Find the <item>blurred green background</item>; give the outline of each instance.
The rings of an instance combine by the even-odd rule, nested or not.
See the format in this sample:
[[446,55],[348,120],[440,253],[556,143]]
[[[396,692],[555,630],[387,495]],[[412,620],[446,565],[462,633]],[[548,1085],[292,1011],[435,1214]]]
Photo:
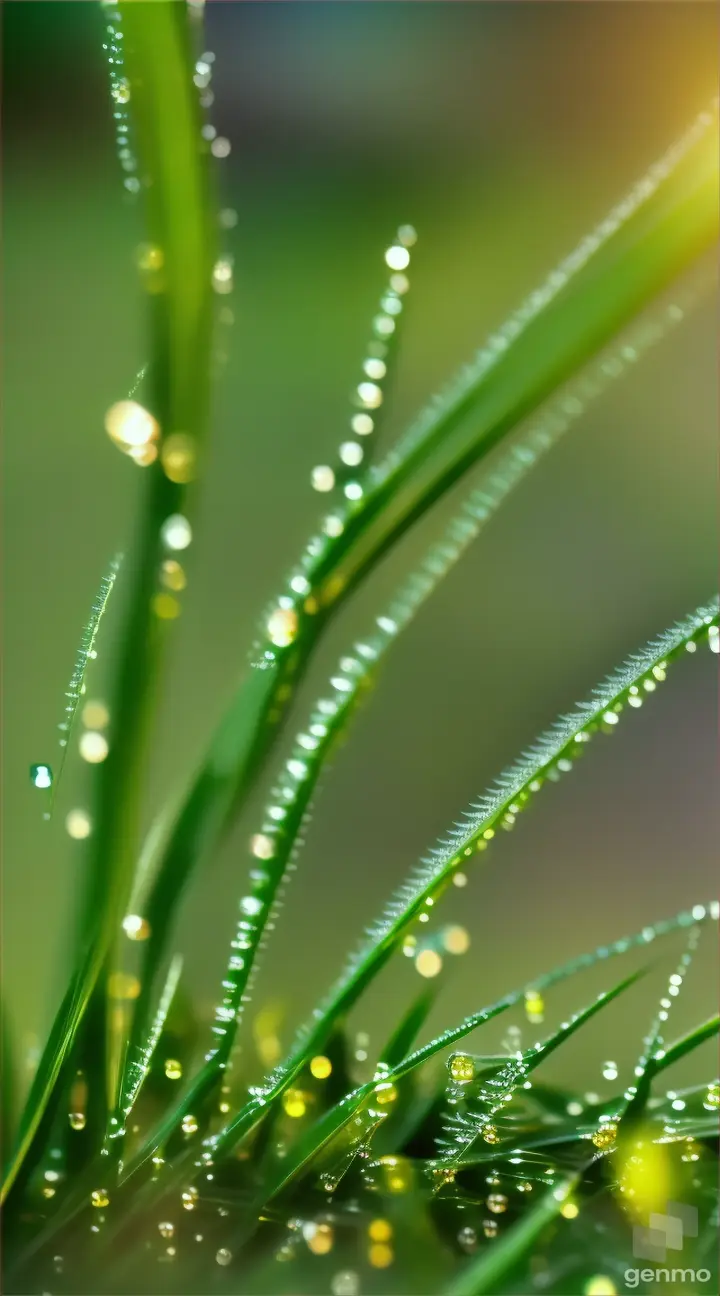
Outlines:
[[[196,537],[147,786],[146,821],[186,777],[242,671],[257,616],[316,522],[318,499],[308,486],[311,466],[334,460],[383,277],[382,253],[398,222],[411,221],[419,230],[400,364],[384,436],[389,438],[676,136],[714,93],[717,77],[717,13],[705,3],[216,3],[206,5],[207,47],[216,54],[212,119],[233,150],[217,167],[223,202],[239,212],[226,244],[235,258],[235,324],[222,344],[229,358],[217,386],[209,467],[196,506]],[[517,491],[395,648],[378,687],[323,784],[299,866],[257,984],[256,1004],[282,999],[292,1024],[336,973],[344,952],[412,863],[524,745],[642,641],[707,597],[715,585],[715,306],[709,298],[680,329],[603,397]],[[133,266],[142,212],[122,191],[106,91],[99,5],[11,0],[4,10],[5,630],[5,991],[13,1027],[25,1045],[48,1028],[67,970],[84,847],[63,833],[65,811],[83,800],[87,771],[70,758],[55,822],[47,826],[27,781],[30,762],[56,758],[56,725],[82,627],[108,559],[126,544],[135,520],[141,471],[118,454],[102,430],[103,411],[127,393],[144,356],[142,292]],[[444,911],[470,928],[472,948],[455,966],[429,1029],[449,1022],[561,960],[707,896],[715,875],[713,658],[706,651],[674,669],[670,683],[498,842]],[[211,1004],[257,819],[258,801],[190,891],[178,935],[199,1006]],[[441,524],[431,515],[404,543],[336,624],[298,704],[298,725],[340,650],[364,627]],[[354,1019],[378,1043],[419,980],[410,962],[400,959]],[[709,947],[675,1023],[677,1031],[711,1009],[714,973]],[[636,1009],[615,1013],[613,1047],[631,1056],[654,993],[641,988]],[[101,696],[122,605],[121,592],[105,624],[91,694]],[[597,1058],[578,1056],[577,1078],[597,1088]],[[550,1003],[551,1016],[586,996],[575,988]]]

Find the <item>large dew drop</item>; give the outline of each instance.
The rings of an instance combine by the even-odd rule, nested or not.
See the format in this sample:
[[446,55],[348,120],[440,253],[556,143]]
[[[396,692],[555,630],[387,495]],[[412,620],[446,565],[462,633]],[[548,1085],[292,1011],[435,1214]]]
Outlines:
[[30,771],[30,779],[33,786],[44,791],[52,786],[54,777],[52,769],[48,764],[31,764]]

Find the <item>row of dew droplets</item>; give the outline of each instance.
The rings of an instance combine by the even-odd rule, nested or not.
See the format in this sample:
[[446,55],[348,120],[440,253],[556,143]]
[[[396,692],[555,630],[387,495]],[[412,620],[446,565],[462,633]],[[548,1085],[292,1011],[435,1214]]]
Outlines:
[[[56,771],[51,763],[37,763],[30,766],[30,779],[32,786],[50,795],[49,808],[43,815],[48,820],[54,807],[56,793],[65,764],[71,732],[82,700],[87,690],[86,677],[89,665],[97,659],[96,641],[102,617],[105,611],[122,562],[122,556],[118,556],[112,562],[92,605],[90,617],[83,631],[73,671],[65,695],[64,715],[58,726],[60,755]],[[109,724],[109,715],[103,702],[89,700],[82,709],[84,728],[79,741],[80,756],[89,763],[98,763],[106,758],[108,751],[107,739],[99,732]],[[86,810],[78,808],[67,813],[66,827],[70,837],[82,839],[89,835],[92,827],[90,817]]]
[[129,105],[131,98],[131,85],[125,73],[124,40],[120,12],[113,0],[103,0],[106,25],[106,37],[102,47],[106,53],[110,83],[110,95],[113,107],[112,113],[117,151],[121,167],[125,174],[124,187],[128,194],[135,195],[141,190],[141,183],[137,173],[138,163],[131,142]]
[[[345,498],[352,501],[362,498],[363,490],[361,476],[368,459],[369,439],[377,434],[380,414],[385,398],[384,383],[388,375],[391,350],[396,338],[398,318],[403,310],[403,297],[411,286],[406,272],[410,263],[410,248],[416,243],[417,233],[411,225],[402,225],[398,230],[394,241],[384,254],[385,265],[392,273],[381,298],[379,310],[372,322],[372,334],[362,365],[362,377],[353,394],[352,400],[355,410],[350,421],[351,438],[342,441],[338,452],[339,466],[318,465],[311,472],[311,484],[316,492],[327,493],[340,484]],[[324,528],[331,536],[342,520],[332,515],[325,520]]]

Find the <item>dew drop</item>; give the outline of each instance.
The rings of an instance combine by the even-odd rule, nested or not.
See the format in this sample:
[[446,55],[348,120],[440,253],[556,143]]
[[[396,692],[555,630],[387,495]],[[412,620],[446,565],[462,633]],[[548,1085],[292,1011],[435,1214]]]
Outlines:
[[166,548],[176,552],[186,549],[190,544],[192,539],[192,532],[189,521],[181,514],[174,514],[166,518],[161,527],[160,534],[161,541]]
[[298,633],[298,614],[293,608],[284,608],[278,607],[273,611],[268,619],[266,629],[271,642],[278,647],[287,647],[292,643]]
[[406,247],[402,245],[394,245],[387,250],[385,254],[385,261],[387,266],[394,271],[402,271],[408,267],[410,260],[410,255]]
[[158,1230],[163,1238],[168,1239],[174,1236],[175,1229],[173,1223],[168,1221],[163,1221],[158,1224]]
[[330,1284],[332,1296],[359,1296],[360,1288],[359,1277],[357,1273],[349,1271],[340,1271],[333,1276]]
[[232,1260],[232,1253],[226,1248],[219,1248],[215,1257],[217,1263],[222,1266],[226,1266],[230,1264]]
[[333,470],[330,466],[324,465],[319,465],[312,470],[311,477],[311,482],[313,489],[319,492],[328,492],[332,490],[335,484],[335,475]]
[[108,1206],[110,1199],[106,1189],[99,1189],[93,1191],[91,1194],[91,1203],[94,1208],[104,1208]]
[[80,1112],[70,1112],[68,1116],[69,1125],[72,1130],[77,1131],[84,1129],[86,1124],[86,1118],[84,1113]]
[[332,1226],[326,1223],[315,1224],[311,1222],[303,1227],[303,1236],[310,1251],[316,1255],[325,1255],[331,1251],[334,1243],[334,1232]]
[[463,1084],[471,1082],[475,1076],[475,1067],[472,1058],[466,1054],[459,1053],[451,1056],[448,1060],[448,1068],[450,1076],[456,1083]]
[[615,1122],[608,1122],[601,1125],[592,1135],[592,1142],[594,1146],[600,1150],[608,1150],[614,1146],[617,1137],[618,1127]]
[[166,588],[175,592],[180,592],[186,587],[187,581],[185,572],[178,560],[168,559],[162,563],[160,571],[160,578],[161,582]]
[[250,845],[251,853],[257,858],[265,860],[270,860],[275,854],[273,839],[265,834],[260,833],[255,835],[251,838]]
[[130,101],[131,95],[130,84],[126,78],[119,78],[112,83],[111,90],[111,98],[118,104],[125,105]]
[[147,939],[150,934],[150,925],[142,916],[133,914],[125,917],[122,924],[124,932],[130,940],[139,941]]
[[496,1193],[491,1193],[487,1199],[487,1205],[489,1210],[495,1214],[500,1214],[506,1212],[508,1205],[508,1199],[504,1194]]
[[184,1133],[189,1134],[194,1134],[198,1128],[198,1123],[196,1117],[191,1114],[186,1114],[182,1120],[181,1127]]
[[30,778],[31,784],[35,787],[43,790],[48,789],[52,786],[54,775],[51,767],[46,764],[34,764],[30,766]]
[[364,451],[362,446],[358,442],[349,441],[341,444],[339,452],[340,458],[345,465],[353,467],[357,466],[361,463],[364,456]]
[[478,1241],[476,1231],[471,1227],[467,1226],[460,1229],[458,1233],[458,1242],[463,1251],[470,1254],[476,1250]]
[[171,1080],[177,1080],[181,1078],[183,1073],[182,1063],[176,1059],[169,1058],[164,1061],[164,1072],[166,1077]]
[[176,484],[186,484],[192,481],[195,475],[196,460],[195,445],[194,439],[186,433],[178,432],[172,434],[163,441],[161,449],[161,462],[164,471],[169,480]]
[[132,400],[124,400],[111,405],[105,416],[105,430],[115,445],[124,453],[145,448],[158,439],[159,429],[157,421],[143,406]]
[[318,1055],[311,1060],[310,1067],[311,1074],[317,1079],[325,1079],[330,1076],[332,1069],[332,1064],[330,1060],[323,1055]]
[[383,394],[381,389],[376,383],[370,382],[363,382],[358,385],[357,391],[357,395],[362,405],[369,409],[373,409],[377,408],[382,404],[383,398]]
[[213,267],[212,278],[212,287],[217,294],[224,295],[231,293],[233,289],[233,270],[232,261],[226,257],[218,260]]

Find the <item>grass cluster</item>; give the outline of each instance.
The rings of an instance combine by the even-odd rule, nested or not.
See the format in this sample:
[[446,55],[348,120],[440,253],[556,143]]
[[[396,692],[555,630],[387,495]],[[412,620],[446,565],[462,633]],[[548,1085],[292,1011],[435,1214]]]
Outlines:
[[[232,283],[232,262],[220,251],[203,103],[210,72],[198,35],[198,5],[166,0],[106,8],[113,111],[127,188],[141,195],[148,231],[139,262],[148,293],[150,359],[132,396],[108,411],[107,432],[139,464],[144,487],[134,545],[102,583],[72,676],[55,767],[33,766],[32,777],[52,808],[112,586],[124,581],[128,602],[108,714],[88,723],[80,742],[94,768],[94,806],[68,827],[86,842],[87,876],[77,918],[77,963],[33,1080],[4,1177],[6,1285],[10,1292],[195,1293],[520,1293],[536,1290],[603,1296],[625,1289],[634,1232],[674,1200],[698,1211],[697,1236],[686,1240],[682,1265],[713,1273],[712,1211],[720,1089],[715,1079],[677,1092],[655,1082],[718,1031],[716,1018],[675,1039],[671,1014],[703,930],[719,916],[716,902],[705,902],[536,977],[416,1048],[436,993],[443,953],[462,953],[465,930],[438,922],[442,900],[542,792],[652,700],[679,658],[719,646],[717,601],[692,612],[632,656],[516,761],[422,860],[386,904],[291,1047],[258,1084],[250,1085],[241,1041],[256,967],[302,843],[303,827],[318,781],[388,651],[509,493],[599,394],[683,318],[700,282],[687,280],[716,238],[716,113],[706,111],[465,366],[384,456],[373,463],[384,390],[400,331],[415,231],[402,225],[386,255],[387,274],[348,436],[337,464],[315,469],[314,484],[329,502],[320,526],[265,610],[243,682],[192,775],[141,845],[137,833],[158,688],[185,583],[183,553],[193,541],[192,508],[207,432],[214,305]],[[308,665],[334,616],[406,532],[475,467],[481,472],[453,521],[362,638],[348,647],[274,777],[253,838],[213,1022],[190,1022],[181,962],[173,951],[174,925],[187,883],[206,863],[270,766]],[[645,975],[657,983],[658,1011],[639,1029],[636,1067],[628,1077],[605,1063],[609,1096],[585,1095],[543,1081],[543,1061],[619,1001],[628,1005]],[[400,952],[413,959],[425,983],[376,1059],[372,1079],[357,1084],[346,1018],[378,973]],[[571,977],[578,1005],[570,1019],[544,1034],[545,994]],[[484,1054],[481,1026],[507,1013],[505,1051]],[[581,974],[606,968],[605,991],[590,997]],[[534,1027],[531,1046],[515,1022],[519,1007]]]

